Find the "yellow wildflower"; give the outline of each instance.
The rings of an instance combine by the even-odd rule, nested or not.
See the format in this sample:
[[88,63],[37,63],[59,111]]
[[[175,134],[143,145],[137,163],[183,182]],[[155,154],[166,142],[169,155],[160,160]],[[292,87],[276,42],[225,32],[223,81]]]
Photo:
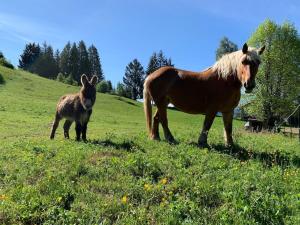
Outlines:
[[128,202],[128,199],[126,195],[122,197],[121,201],[124,205],[125,204]]
[[144,187],[145,190],[148,191],[151,189],[151,185],[149,184],[145,184]]
[[6,195],[2,194],[1,196],[0,194],[0,200],[4,201],[5,200],[8,198]]
[[167,178],[163,178],[160,182],[164,185],[167,184],[168,181]]

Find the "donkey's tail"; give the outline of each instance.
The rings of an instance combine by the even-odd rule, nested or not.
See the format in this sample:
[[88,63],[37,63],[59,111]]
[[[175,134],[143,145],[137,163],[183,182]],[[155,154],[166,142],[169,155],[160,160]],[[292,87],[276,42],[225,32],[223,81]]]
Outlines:
[[149,135],[151,135],[152,123],[152,107],[151,102],[152,98],[150,93],[149,91],[148,80],[146,79],[144,83],[144,89],[143,93],[144,99],[144,110],[146,121],[148,131]]

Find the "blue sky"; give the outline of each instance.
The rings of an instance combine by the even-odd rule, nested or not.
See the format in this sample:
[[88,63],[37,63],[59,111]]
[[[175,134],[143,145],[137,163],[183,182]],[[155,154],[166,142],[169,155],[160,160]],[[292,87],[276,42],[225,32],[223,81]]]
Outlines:
[[300,25],[300,0],[285,1],[267,0],[256,1],[246,0],[223,0],[140,0],[95,0],[91,1],[53,0],[49,1],[35,0],[7,0],[1,1],[0,14],[0,50],[14,65],[18,65],[18,59],[27,42],[46,42],[61,50],[67,41],[76,42],[83,39],[88,46],[94,44],[99,50],[103,68],[106,78],[112,80],[114,85],[122,79],[127,64],[136,57],[146,69],[149,58],[154,51],[163,50],[167,57],[171,57],[176,67],[191,70],[199,71],[213,64],[215,60],[215,51],[222,37],[226,36],[240,47],[250,36],[254,32],[258,25],[268,18],[278,23],[288,20],[294,24],[299,31]]

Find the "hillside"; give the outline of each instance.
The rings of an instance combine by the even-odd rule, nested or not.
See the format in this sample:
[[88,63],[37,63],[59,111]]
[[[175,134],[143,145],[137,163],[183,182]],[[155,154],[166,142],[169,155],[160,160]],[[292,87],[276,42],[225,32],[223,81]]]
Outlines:
[[7,83],[0,86],[0,224],[9,224],[169,224],[300,224],[300,148],[298,140],[287,138],[277,134],[254,134],[243,131],[243,122],[234,121],[234,138],[236,145],[233,149],[226,149],[223,144],[223,129],[222,118],[216,118],[209,135],[208,141],[212,149],[199,149],[196,144],[203,120],[203,116],[186,114],[173,110],[169,110],[169,127],[180,144],[172,146],[165,142],[150,141],[147,138],[142,104],[125,98],[104,94],[97,94],[97,98],[87,133],[89,143],[75,142],[74,124],[71,128],[71,140],[64,140],[61,122],[54,140],[49,140],[50,127],[54,117],[56,102],[62,94],[77,92],[79,88],[48,80],[26,72],[0,67],[0,72]]

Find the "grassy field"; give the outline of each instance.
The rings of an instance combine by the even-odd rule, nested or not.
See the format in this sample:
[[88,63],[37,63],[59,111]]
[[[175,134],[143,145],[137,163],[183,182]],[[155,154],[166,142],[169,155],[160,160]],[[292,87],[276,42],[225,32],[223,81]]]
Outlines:
[[234,138],[236,145],[231,149],[224,148],[222,118],[216,118],[209,136],[210,149],[199,149],[196,144],[204,116],[189,115],[173,110],[169,110],[170,129],[180,144],[170,145],[164,141],[159,142],[147,140],[142,104],[127,99],[99,93],[88,128],[88,143],[74,142],[75,134],[73,124],[70,140],[64,140],[61,122],[55,140],[49,140],[50,127],[53,119],[57,100],[61,95],[78,91],[78,88],[42,78],[29,73],[0,67],[0,72],[6,81],[0,88],[0,224],[300,224],[300,146],[298,140],[272,134],[255,134],[243,132],[243,122],[234,121]]

